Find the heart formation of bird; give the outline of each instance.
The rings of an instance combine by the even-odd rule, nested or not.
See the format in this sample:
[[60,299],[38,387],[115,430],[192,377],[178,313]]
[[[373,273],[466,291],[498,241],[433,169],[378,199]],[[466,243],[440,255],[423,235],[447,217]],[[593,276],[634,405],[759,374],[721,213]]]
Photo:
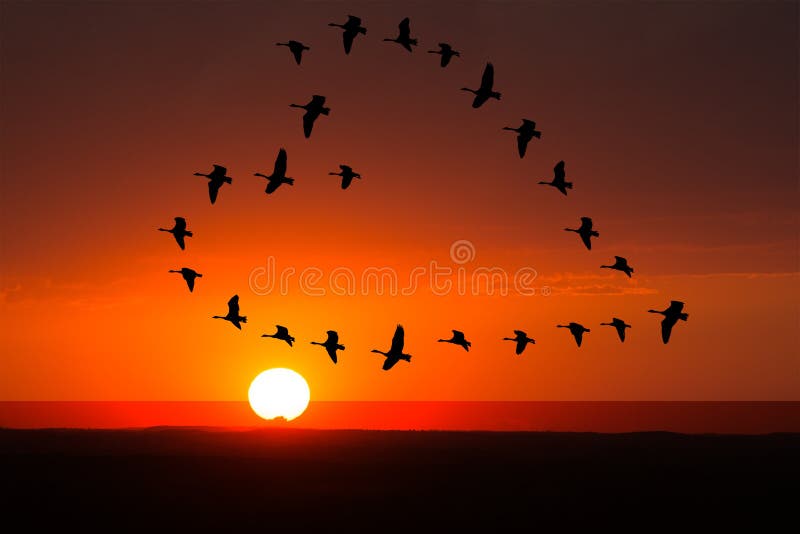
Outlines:
[[[329,115],[331,108],[325,107],[326,97],[314,94],[309,103],[304,105],[290,103],[290,107],[303,109],[302,127],[305,138],[310,138],[316,121],[322,115]],[[478,89],[463,88],[461,90],[475,94],[471,107],[479,108],[490,99],[500,100],[502,94],[494,90],[494,69],[492,63],[486,63]],[[266,194],[271,194],[284,184],[293,185],[294,179],[287,176],[287,153],[282,147],[277,155],[272,175],[254,174],[267,180]],[[647,310],[665,316],[661,322],[661,336],[664,344],[668,343],[672,329],[678,320],[686,321],[689,315],[683,312],[684,302],[672,301],[665,310]],[[401,360],[410,362],[411,355],[404,353],[404,328],[397,325],[389,351],[371,350],[386,357],[382,369],[388,370]],[[529,141],[542,138],[534,121],[524,118],[518,128],[507,127],[501,129],[516,132],[517,150],[520,158],[524,159]],[[366,35],[367,31],[359,17],[349,15],[345,24],[329,23],[329,26],[341,28],[345,55],[349,54],[357,35]],[[216,202],[220,188],[225,184],[232,184],[226,168],[215,164],[210,174],[194,173],[208,179],[208,191],[211,204]],[[550,182],[540,180],[539,184],[551,186],[565,196],[574,185],[566,180],[565,161],[559,161],[554,168],[554,176]],[[565,228],[565,231],[577,233],[586,248],[591,251],[593,237],[599,237],[590,217],[581,217],[581,225],[577,228]],[[410,20],[405,18],[400,22],[398,37],[382,39],[400,45],[410,53],[419,41],[411,37]],[[171,233],[181,249],[185,250],[185,237],[192,237],[184,217],[174,217],[175,223],[171,229],[159,228],[158,230]],[[226,320],[241,330],[241,324],[247,322],[247,318],[240,315],[239,296],[235,295],[227,302],[228,310],[227,315],[212,318]],[[338,362],[337,351],[346,349],[339,342],[338,332],[329,330],[325,342],[310,342],[324,347],[334,364]],[[449,43],[438,43],[439,49],[427,51],[441,56],[440,66],[445,69],[453,57],[461,56]],[[515,353],[520,356],[528,345],[536,342],[521,330],[514,330],[515,337],[502,338],[516,343]],[[342,164],[339,172],[328,173],[341,177],[341,189],[346,190],[355,178],[362,177],[349,166]],[[276,46],[287,46],[299,66],[304,52],[311,48],[298,41],[290,40]],[[571,322],[566,325],[555,325],[569,330],[577,345],[581,346],[584,333],[591,331],[579,323]],[[615,256],[615,263],[599,267],[621,271],[630,278],[634,271],[625,257]],[[194,290],[195,279],[204,276],[189,267],[168,271],[181,274],[188,286],[190,292]],[[458,345],[468,352],[471,344],[460,330],[452,330],[452,338],[437,341]],[[284,341],[291,347],[295,340],[284,325],[276,325],[276,333],[261,335]],[[625,341],[626,329],[632,327],[623,320],[615,317],[609,322],[600,325],[614,327],[621,342]]]

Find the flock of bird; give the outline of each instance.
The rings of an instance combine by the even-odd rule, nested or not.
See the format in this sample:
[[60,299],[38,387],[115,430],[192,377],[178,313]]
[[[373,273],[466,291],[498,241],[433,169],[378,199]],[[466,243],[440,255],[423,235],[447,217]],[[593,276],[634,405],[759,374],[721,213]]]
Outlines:
[[[487,62],[478,89],[464,87],[460,89],[474,94],[472,108],[479,108],[490,99],[500,100],[502,94],[494,90],[494,66]],[[293,185],[295,180],[287,175],[287,154],[285,149],[280,148],[271,174],[254,173],[256,177],[267,179],[266,194],[273,194],[282,184]],[[289,107],[305,109],[302,121],[304,137],[310,138],[316,120],[322,115],[329,115],[331,108],[325,107],[326,97],[313,94],[311,101],[304,105],[291,103]],[[661,322],[661,336],[664,344],[668,343],[673,328],[679,320],[686,321],[689,315],[683,311],[684,303],[672,300],[665,310],[647,310],[665,316]],[[397,324],[389,351],[371,350],[384,356],[383,370],[388,370],[401,360],[411,362],[411,355],[404,353],[404,328]],[[524,158],[530,141],[542,138],[534,121],[524,118],[518,128],[507,126],[501,129],[516,132],[518,157]],[[345,55],[350,53],[356,37],[368,33],[360,18],[350,15],[344,24],[329,23],[329,26],[341,28]],[[211,173],[194,173],[208,179],[208,191],[211,204],[216,202],[220,188],[225,184],[233,184],[226,168],[215,164]],[[400,23],[397,36],[382,40],[399,44],[410,53],[418,44],[418,38],[411,38],[410,19],[405,17]],[[600,237],[590,217],[581,217],[581,225],[577,228],[567,228],[563,230],[577,233],[588,250],[592,248],[592,238]],[[555,188],[564,195],[573,188],[572,182],[566,182],[565,161],[560,161],[555,165],[553,180],[537,182]],[[175,223],[171,229],[161,228],[157,230],[171,233],[182,251],[186,248],[185,238],[193,235],[183,217],[174,217]],[[311,344],[324,347],[334,364],[338,362],[337,352],[346,348],[340,343],[337,331],[329,330],[325,342],[312,341]],[[211,318],[226,320],[239,329],[248,319],[240,314],[238,294],[227,302],[228,311],[226,315]],[[328,174],[341,177],[341,189],[347,189],[355,178],[361,179],[361,175],[348,165],[340,164],[340,171]],[[440,67],[447,67],[453,57],[461,56],[449,43],[439,43],[439,49],[427,51],[441,56]],[[288,47],[296,63],[300,66],[303,54],[311,49],[300,41],[290,40],[276,45]],[[515,353],[520,356],[528,345],[536,342],[521,330],[514,330],[515,337],[507,337],[502,340],[513,341],[516,346]],[[204,276],[191,268],[183,267],[168,272],[181,274],[191,293],[194,288],[196,279]],[[556,328],[567,328],[580,348],[584,334],[591,330],[578,323],[571,322]],[[462,331],[452,330],[452,337],[437,341],[454,344],[469,352],[471,345]],[[625,257],[616,256],[613,264],[599,267],[621,271],[630,278],[634,271]],[[261,335],[286,342],[290,347],[295,340],[286,326],[276,325],[276,333]],[[611,322],[599,324],[614,327],[621,342],[625,342],[626,330],[632,327],[623,320],[614,316]]]

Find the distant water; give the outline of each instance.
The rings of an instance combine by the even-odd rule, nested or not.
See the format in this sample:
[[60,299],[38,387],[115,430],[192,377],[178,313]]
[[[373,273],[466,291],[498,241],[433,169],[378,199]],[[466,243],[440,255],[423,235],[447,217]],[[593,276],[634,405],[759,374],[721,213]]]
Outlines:
[[98,402],[13,402],[0,402],[0,428],[135,428],[157,426],[193,426],[242,428],[276,426],[323,429],[362,429],[614,432],[663,431],[689,433],[730,433],[753,434],[780,432],[800,432],[800,402],[460,402],[379,401],[369,402],[331,401],[312,402],[304,414],[292,421],[264,421],[253,413],[247,402],[164,401]]

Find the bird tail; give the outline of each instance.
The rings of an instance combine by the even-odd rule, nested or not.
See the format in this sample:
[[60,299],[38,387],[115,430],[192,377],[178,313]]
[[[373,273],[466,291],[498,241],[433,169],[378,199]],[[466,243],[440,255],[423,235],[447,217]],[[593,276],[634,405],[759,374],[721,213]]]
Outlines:
[[366,35],[367,31],[365,27],[364,29],[363,27],[358,29],[359,33]]
[[501,99],[501,93],[499,92],[493,92],[495,91],[491,92],[491,96],[499,100]]
[[686,313],[682,313],[679,315],[679,319],[685,321],[687,321],[688,317],[688,314]]
[[340,344],[338,346],[337,344],[337,349],[340,350],[345,350],[345,346]]
[[284,178],[283,182],[289,184],[289,185],[293,185],[294,183],[294,178]]
[[326,108],[324,106],[321,110],[321,113],[327,116],[330,112],[330,108]]
[[400,358],[408,362],[412,361],[411,360],[411,355],[402,355]]
[[202,277],[204,276],[200,273],[197,273],[196,276],[198,277]]
[[189,237],[193,237],[193,232],[191,231],[187,231],[186,230],[185,235]]
[[590,235],[595,237],[599,237],[599,232],[595,231],[592,231]]
[[240,320],[240,322],[245,323],[247,323],[247,317],[241,317]]
[[574,188],[573,187],[573,183],[571,182],[565,182],[564,184],[565,188],[570,189]]
[[418,45],[418,40],[416,39],[410,39],[409,42],[412,45]]
[[228,177],[225,177],[223,181],[229,184],[232,184],[232,178]]
[[537,138],[541,138],[541,132],[539,131],[534,131],[532,134],[533,136]]

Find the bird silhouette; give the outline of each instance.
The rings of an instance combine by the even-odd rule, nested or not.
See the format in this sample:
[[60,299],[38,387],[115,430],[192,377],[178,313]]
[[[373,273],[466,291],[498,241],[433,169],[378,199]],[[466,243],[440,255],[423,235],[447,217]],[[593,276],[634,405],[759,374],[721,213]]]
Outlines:
[[473,93],[475,97],[472,104],[472,108],[478,108],[486,102],[489,98],[493,98],[500,100],[502,94],[493,90],[494,71],[492,63],[487,63],[487,64],[483,73],[480,87],[476,90],[464,87],[461,90]]
[[417,46],[418,42],[416,38],[412,39],[410,36],[410,20],[407,16],[399,23],[399,33],[397,38],[386,38],[382,41],[388,41],[395,42],[404,47],[407,51],[412,52],[413,50],[410,46]]
[[224,167],[214,164],[212,172],[208,174],[205,174],[197,172],[193,175],[205,177],[209,179],[208,186],[211,204],[214,204],[217,198],[218,192],[224,183],[232,184],[232,178],[227,176],[226,177],[227,169]]
[[621,342],[625,342],[626,328],[631,328],[631,325],[627,324],[621,319],[614,317],[610,323],[600,323],[600,325],[609,326],[613,326],[617,332]]
[[290,347],[296,339],[290,335],[287,328],[280,325],[276,325],[277,330],[275,334],[262,334],[261,338],[262,337],[270,337],[281,340],[285,341]]
[[172,229],[158,228],[159,231],[167,232],[172,234],[179,247],[183,250],[185,249],[185,237],[193,237],[193,232],[186,230],[187,223],[183,217],[174,217],[175,223]]
[[435,54],[439,54],[441,57],[440,61],[440,65],[442,68],[446,67],[449,63],[453,56],[460,57],[460,52],[456,51],[452,49],[451,45],[444,43],[439,43],[440,50],[431,50],[427,53]]
[[538,182],[539,184],[552,186],[559,190],[562,194],[567,195],[566,189],[572,189],[573,185],[572,182],[565,182],[565,163],[563,160],[558,162],[554,168],[554,179],[550,182],[542,181]]
[[310,50],[310,48],[302,43],[294,40],[289,41],[285,43],[278,42],[275,46],[284,46],[288,47],[294,58],[298,66],[301,64],[302,54],[304,50]]
[[226,316],[213,316],[212,318],[225,320],[231,322],[236,328],[241,330],[241,326],[240,323],[246,323],[248,318],[239,315],[239,299],[238,295],[234,295],[228,302],[228,312]]
[[303,117],[303,129],[305,138],[309,138],[311,134],[314,124],[320,114],[329,115],[330,108],[324,107],[326,97],[318,95],[313,95],[311,100],[308,104],[304,105],[290,104],[290,107],[303,108],[306,112]]
[[350,166],[341,164],[339,166],[341,170],[341,173],[329,172],[329,175],[341,176],[341,189],[347,189],[350,185],[353,179],[356,178],[361,179],[361,175],[353,170]]
[[184,267],[179,270],[169,270],[170,273],[178,273],[182,275],[188,286],[190,292],[193,292],[194,287],[195,283],[195,279],[204,276],[190,268]]
[[581,226],[577,229],[565,228],[565,231],[575,232],[579,234],[583,242],[588,250],[591,250],[591,237],[599,237],[599,233],[593,230],[593,223],[591,218],[587,217],[581,217]]
[[392,340],[391,346],[388,352],[384,352],[376,349],[371,350],[371,352],[382,354],[386,358],[383,365],[383,370],[388,371],[400,360],[411,361],[411,355],[403,353],[404,341],[404,330],[402,326],[398,324]]
[[517,132],[517,144],[519,156],[522,159],[525,155],[528,143],[535,137],[537,138],[541,138],[541,132],[535,129],[536,123],[528,119],[522,119],[522,125],[518,128],[508,127],[504,127],[501,129]]
[[575,339],[578,347],[580,347],[582,343],[583,334],[586,332],[590,332],[590,330],[577,323],[571,322],[567,325],[557,325],[558,328],[568,328]]
[[662,340],[664,344],[668,344],[673,326],[677,323],[678,320],[687,321],[689,314],[682,312],[685,303],[678,301],[671,301],[670,305],[666,310],[660,311],[650,309],[648,312],[662,314],[664,318],[661,323]]
[[615,263],[612,265],[601,265],[600,268],[607,268],[617,270],[624,272],[630,279],[632,271],[634,273],[634,269],[628,265],[626,258],[618,256],[614,256],[615,258]]
[[470,345],[471,347],[471,342],[467,341],[463,332],[455,330],[452,330],[453,334],[450,339],[439,339],[438,342],[442,342],[451,343],[463,347],[465,351],[469,351]]
[[285,149],[281,148],[275,161],[273,173],[269,176],[259,173],[255,173],[254,176],[262,177],[268,180],[268,184],[265,190],[266,194],[272,194],[278,187],[284,183],[290,185],[294,185],[294,178],[286,177],[287,163],[287,154]]
[[337,362],[337,350],[345,350],[345,346],[340,344],[339,343],[338,333],[330,329],[327,333],[327,338],[325,342],[309,342],[312,344],[324,347],[335,365]]
[[529,338],[525,332],[520,330],[514,330],[516,337],[512,338],[503,338],[503,340],[507,340],[516,342],[516,354],[520,356],[525,349],[528,343],[535,344],[535,339]]
[[344,24],[330,23],[327,25],[344,29],[343,36],[343,40],[344,50],[346,54],[350,53],[354,38],[360,33],[365,35],[367,32],[366,28],[361,26],[361,19],[352,15],[348,15],[348,19]]

